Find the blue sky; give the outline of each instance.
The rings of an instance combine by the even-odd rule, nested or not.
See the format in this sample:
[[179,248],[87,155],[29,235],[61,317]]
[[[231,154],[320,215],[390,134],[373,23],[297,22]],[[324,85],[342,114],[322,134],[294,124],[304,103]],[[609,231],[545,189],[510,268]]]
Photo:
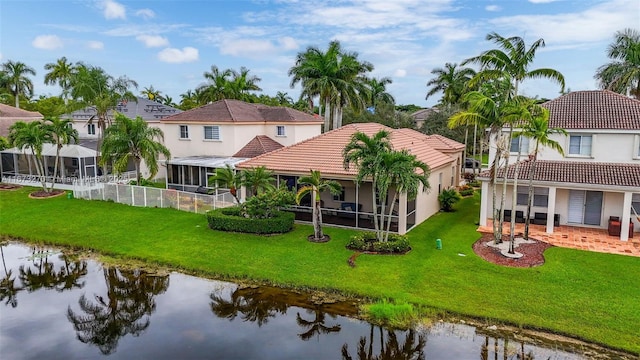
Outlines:
[[[145,1],[105,0],[0,0],[0,61],[12,60],[25,62],[36,70],[37,74],[33,80],[36,94],[60,94],[58,86],[44,86],[44,65],[65,55],[72,62],[80,61],[101,67],[114,76],[126,75],[139,83],[139,90],[150,85],[179,102],[181,94],[204,83],[203,73],[212,66],[237,69],[244,65],[263,80],[259,84],[265,94],[273,95],[282,90],[297,99],[299,87],[291,89],[287,71],[294,63],[296,54],[311,45],[324,49],[332,39],[340,40],[344,49],[359,53],[359,58],[371,62],[375,67],[372,76],[392,78],[393,82],[388,88],[398,104],[434,105],[440,97],[437,95],[425,100],[431,70],[448,62],[457,63],[495,46],[484,38],[492,30],[503,36],[521,36],[529,44],[542,37],[547,46],[539,51],[532,68],[551,67],[563,73],[570,90],[596,89],[597,85],[593,77],[597,67],[607,62],[606,49],[613,39],[614,33],[627,27],[640,29],[640,2],[636,0],[338,0],[331,1],[317,0],[167,0]],[[555,99],[560,87],[546,80],[531,80],[521,85],[521,94]]]

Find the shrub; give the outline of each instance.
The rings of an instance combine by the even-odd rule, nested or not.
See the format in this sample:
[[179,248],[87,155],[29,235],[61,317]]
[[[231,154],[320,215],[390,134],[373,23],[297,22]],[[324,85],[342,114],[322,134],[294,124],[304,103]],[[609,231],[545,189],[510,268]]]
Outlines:
[[448,212],[453,211],[453,205],[462,199],[462,198],[455,188],[449,188],[444,190],[439,194],[438,199],[440,203],[442,210]]
[[462,196],[468,196],[473,195],[474,191],[474,189],[472,186],[468,185],[462,185],[459,190],[459,194]]
[[366,251],[384,253],[404,253],[410,250],[410,244],[407,235],[389,234],[388,242],[378,242],[374,232],[366,231],[364,232],[360,232],[352,236],[346,246],[349,250]]
[[291,212],[281,211],[274,212],[270,218],[250,218],[242,215],[242,211],[240,207],[233,207],[211,210],[206,213],[207,220],[210,228],[216,230],[260,234],[284,233],[292,230],[295,218],[295,214]]
[[242,204],[243,213],[247,214],[250,217],[256,219],[270,218],[280,211],[279,209],[291,205],[295,202],[295,193],[289,190],[285,187],[281,187],[273,190],[266,191],[254,196],[248,198],[246,202]]

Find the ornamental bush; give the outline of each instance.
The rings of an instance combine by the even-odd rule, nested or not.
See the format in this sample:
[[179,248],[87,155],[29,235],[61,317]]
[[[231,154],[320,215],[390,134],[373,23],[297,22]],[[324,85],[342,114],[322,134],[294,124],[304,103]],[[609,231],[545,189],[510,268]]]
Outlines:
[[242,215],[242,209],[237,206],[212,210],[206,213],[207,220],[210,228],[216,230],[247,233],[262,234],[266,234],[283,233],[291,231],[293,227],[295,218],[295,214],[291,212],[281,211],[274,212],[270,218],[250,218]]
[[459,190],[459,194],[462,196],[468,196],[473,195],[474,191],[474,189],[472,186],[468,185],[462,185]]
[[349,250],[377,252],[381,253],[400,254],[405,253],[411,249],[407,235],[389,234],[388,242],[381,242],[377,241],[375,232],[366,231],[364,232],[360,232],[352,236],[346,246]]

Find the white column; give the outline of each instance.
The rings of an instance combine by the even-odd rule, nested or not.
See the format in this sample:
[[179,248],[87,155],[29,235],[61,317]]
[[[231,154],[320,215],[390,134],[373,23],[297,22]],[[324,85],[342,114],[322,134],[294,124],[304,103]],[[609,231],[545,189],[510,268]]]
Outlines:
[[489,188],[489,182],[484,180],[481,184],[481,197],[479,221],[479,226],[487,226],[487,208],[489,200],[490,193]]
[[[402,235],[407,232],[407,201],[408,201],[406,193],[401,193],[399,197],[398,210],[398,234]],[[418,194],[422,193],[419,190]],[[392,203],[391,207],[395,206]]]
[[548,212],[546,227],[546,233],[551,234],[553,233],[554,227],[555,206],[556,202],[556,187],[548,187],[548,195],[547,214]]
[[621,221],[621,225],[620,240],[623,241],[628,241],[629,234],[630,220],[631,207],[632,197],[632,192],[624,192],[623,205]]

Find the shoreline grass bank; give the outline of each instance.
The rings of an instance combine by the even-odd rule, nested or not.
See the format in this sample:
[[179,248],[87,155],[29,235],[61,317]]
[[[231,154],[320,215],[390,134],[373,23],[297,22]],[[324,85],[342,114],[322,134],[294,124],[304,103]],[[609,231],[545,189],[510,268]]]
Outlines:
[[[545,251],[546,263],[541,267],[522,269],[500,267],[486,262],[473,253],[471,246],[480,236],[476,231],[479,197],[466,198],[457,205],[458,212],[437,214],[409,233],[412,251],[402,256],[360,255],[354,269],[346,262],[353,253],[343,247],[354,231],[325,227],[332,240],[322,244],[307,242],[306,237],[312,233],[312,226],[296,225],[292,232],[280,235],[263,236],[218,232],[208,229],[206,216],[169,209],[139,208],[108,202],[80,200],[61,197],[43,200],[28,199],[28,194],[34,188],[23,188],[15,191],[0,191],[0,235],[28,240],[95,250],[108,255],[132,258],[219,277],[265,281],[277,285],[336,291],[361,297],[399,301],[478,318],[487,318],[531,328],[549,330],[634,353],[640,353],[640,343],[637,325],[640,321],[640,258],[557,248]],[[443,250],[436,250],[435,241],[442,238]]]

